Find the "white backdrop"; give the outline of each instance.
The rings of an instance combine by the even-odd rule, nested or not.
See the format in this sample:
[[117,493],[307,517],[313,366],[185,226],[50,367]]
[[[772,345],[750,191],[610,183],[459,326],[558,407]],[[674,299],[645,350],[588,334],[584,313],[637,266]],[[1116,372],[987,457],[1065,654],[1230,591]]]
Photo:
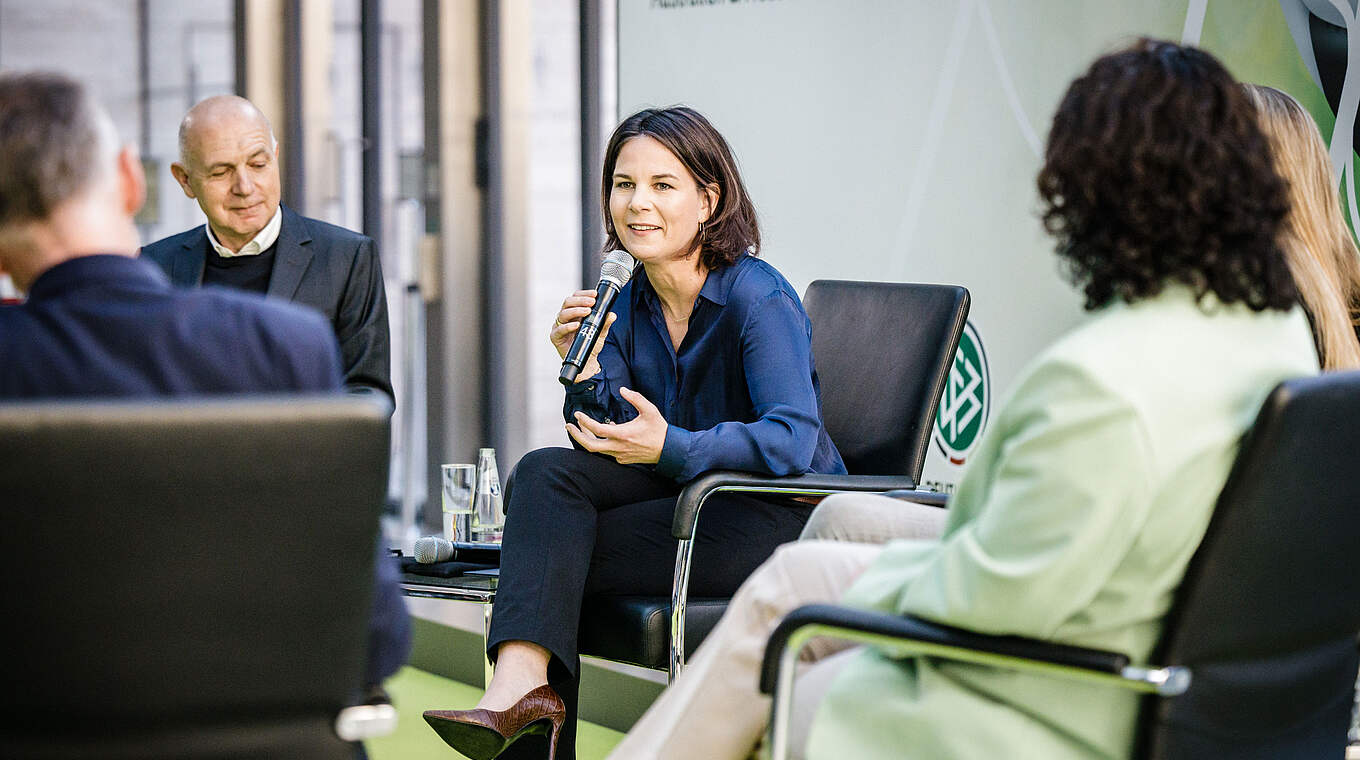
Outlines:
[[[732,144],[760,214],[767,258],[800,290],[817,278],[958,283],[972,292],[971,333],[983,347],[960,357],[942,403],[942,419],[960,421],[995,405],[1022,366],[1044,345],[1081,319],[1081,296],[1064,282],[1039,220],[1034,180],[1051,115],[1068,83],[1096,57],[1140,35],[1198,39],[1205,0],[1153,2],[1079,2],[1075,0],[833,0],[619,0],[619,116],[643,107],[687,103],[707,115]],[[923,481],[950,490],[961,472],[942,447],[951,439],[938,425]],[[951,438],[969,448],[976,435]]]

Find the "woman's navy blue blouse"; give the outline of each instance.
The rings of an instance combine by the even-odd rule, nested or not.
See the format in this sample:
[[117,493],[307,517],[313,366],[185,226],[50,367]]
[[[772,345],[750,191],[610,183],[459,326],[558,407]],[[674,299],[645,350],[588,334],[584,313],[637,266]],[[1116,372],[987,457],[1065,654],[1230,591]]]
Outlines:
[[616,319],[599,356],[602,372],[567,388],[564,416],[568,422],[578,410],[599,421],[625,422],[637,416],[636,410],[618,394],[622,386],[639,392],[658,407],[669,425],[656,471],[684,483],[710,469],[730,469],[779,475],[812,472],[826,474],[846,473],[845,465],[821,422],[819,388],[810,344],[811,324],[796,292],[777,270],[759,258],[746,254],[733,265],[710,271],[696,301],[685,338],[677,351],[673,348],[657,295],[640,265],[615,301]]

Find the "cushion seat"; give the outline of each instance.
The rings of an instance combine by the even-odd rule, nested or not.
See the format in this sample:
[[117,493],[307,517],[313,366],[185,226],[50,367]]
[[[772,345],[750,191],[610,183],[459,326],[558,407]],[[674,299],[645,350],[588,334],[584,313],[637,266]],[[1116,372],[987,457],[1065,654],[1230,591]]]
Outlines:
[[[671,605],[669,598],[652,596],[612,596],[598,595],[589,597],[584,601],[580,626],[579,640],[591,643],[585,654],[654,669],[666,669],[670,651],[670,627]],[[717,623],[730,600],[723,598],[689,598],[686,604],[685,653],[688,658]]]

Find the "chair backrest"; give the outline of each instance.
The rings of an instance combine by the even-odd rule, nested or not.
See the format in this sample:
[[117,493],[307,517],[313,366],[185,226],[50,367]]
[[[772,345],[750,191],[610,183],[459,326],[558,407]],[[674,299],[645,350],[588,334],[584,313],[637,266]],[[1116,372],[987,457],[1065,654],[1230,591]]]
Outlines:
[[0,502],[5,526],[0,539],[0,576],[5,588],[8,647],[0,703],[0,756],[353,757],[353,749],[329,731],[336,713],[354,699],[361,685],[373,591],[378,520],[387,485],[388,421],[386,405],[365,397],[336,395],[170,401],[30,402],[0,404]]
[[1360,626],[1360,482],[1355,465],[1360,461],[1360,373],[1344,373],[1284,382],[1271,393],[1244,442],[1202,542],[1188,567],[1153,663],[1190,666],[1193,678],[1188,693],[1171,699],[1149,699],[1142,712],[1141,758],[1339,758],[1344,750],[1355,684]]
[[937,408],[969,310],[970,297],[966,288],[948,285],[817,280],[810,285],[803,300],[813,326],[812,344],[820,384],[823,420],[851,475],[908,475],[919,482]]

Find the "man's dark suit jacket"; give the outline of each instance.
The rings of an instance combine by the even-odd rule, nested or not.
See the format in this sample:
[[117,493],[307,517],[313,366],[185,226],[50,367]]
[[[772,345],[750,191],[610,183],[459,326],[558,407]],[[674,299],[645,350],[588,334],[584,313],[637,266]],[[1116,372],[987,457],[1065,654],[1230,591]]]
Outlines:
[[[26,303],[0,306],[0,399],[75,397],[148,397],[260,392],[340,392],[341,383],[339,359],[331,327],[313,311],[219,288],[191,291],[173,288],[161,271],[152,264],[125,256],[99,255],[72,259],[46,270],[30,287]],[[374,685],[398,669],[409,652],[410,632],[395,566],[384,559],[379,564],[365,678]]]
[[[394,399],[390,378],[390,341],[386,301],[380,260],[371,238],[324,222],[301,216],[281,205],[283,216],[266,295],[315,308],[329,320],[340,345],[345,385],[350,388],[363,387],[377,389]],[[175,286],[192,288],[202,285],[206,260],[211,248],[204,225],[143,246],[142,257],[160,265]]]

